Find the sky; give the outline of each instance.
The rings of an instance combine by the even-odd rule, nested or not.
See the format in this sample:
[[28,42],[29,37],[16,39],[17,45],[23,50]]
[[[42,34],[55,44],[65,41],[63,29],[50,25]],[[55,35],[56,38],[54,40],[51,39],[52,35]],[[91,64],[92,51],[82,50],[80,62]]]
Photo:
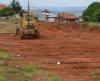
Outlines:
[[[33,7],[86,7],[90,4],[94,2],[100,2],[100,0],[30,0],[30,5]],[[27,0],[17,0],[20,1],[21,5],[26,6],[27,4]],[[8,4],[13,0],[0,0],[0,3],[3,3]]]

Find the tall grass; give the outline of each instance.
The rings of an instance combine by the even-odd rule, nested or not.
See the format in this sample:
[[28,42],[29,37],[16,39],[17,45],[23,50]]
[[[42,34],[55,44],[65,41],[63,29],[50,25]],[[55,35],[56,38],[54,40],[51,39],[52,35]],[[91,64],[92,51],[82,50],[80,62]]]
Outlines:
[[12,58],[11,54],[6,52],[3,48],[0,48],[0,60],[7,61],[8,61],[12,60]]

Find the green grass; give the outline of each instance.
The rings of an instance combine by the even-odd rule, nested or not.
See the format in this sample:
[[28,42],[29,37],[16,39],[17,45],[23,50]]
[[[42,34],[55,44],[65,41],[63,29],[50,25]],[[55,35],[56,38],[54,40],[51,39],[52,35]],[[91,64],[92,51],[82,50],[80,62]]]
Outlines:
[[10,27],[5,29],[7,29],[7,31],[9,31],[11,33],[15,33],[16,31],[17,26],[15,25],[15,26],[10,28]]
[[[17,61],[13,59],[14,57],[4,49],[2,48],[0,48],[0,63],[3,63],[5,63],[1,65],[1,64],[0,65],[0,81],[34,81],[32,80],[37,81],[37,80],[40,81],[61,81],[61,79],[57,77],[53,74],[50,72],[46,70],[45,71],[45,66],[41,65],[37,66],[38,65],[28,64],[20,66],[17,66],[17,68],[15,62]],[[9,64],[5,65],[6,60]],[[16,59],[18,59],[17,57]]]
[[38,69],[37,69],[35,65],[27,64],[29,65],[22,66],[21,68],[21,66],[18,68],[16,68],[16,67],[12,65],[13,66],[0,66],[0,81],[32,81],[34,78],[35,81],[39,79],[39,81],[61,81],[61,79],[53,75],[48,75],[50,76],[45,75],[45,72],[47,71],[40,69],[42,70]]
[[51,76],[53,77],[48,77],[44,80],[47,81],[61,81],[61,79],[55,76]]
[[27,72],[28,73],[37,71],[36,70],[36,66],[31,64],[27,64],[29,65],[24,65],[23,67],[23,71]]
[[86,25],[91,26],[100,26],[100,23],[98,22],[99,23],[95,22],[81,22],[80,24],[84,26],[88,26]]
[[15,25],[15,21],[11,22],[13,21],[10,22],[9,20],[9,22],[5,21],[1,20],[3,21],[0,20],[0,33],[15,33],[16,32],[16,28],[20,25],[16,24]]
[[96,71],[91,73],[90,74],[90,75],[93,79],[93,81],[100,81],[100,71]]
[[12,18],[8,19],[0,19],[0,22],[19,22],[21,20],[18,18]]
[[[33,77],[28,75],[30,74],[26,75],[28,74],[26,73],[20,69],[19,69],[14,66],[1,66],[0,69],[1,67],[0,71],[0,75],[3,81],[32,81],[31,77]],[[0,79],[0,81],[1,81],[1,80]]]
[[86,29],[95,29],[100,30],[100,23],[92,22],[83,22],[79,24],[82,25],[83,28]]
[[89,25],[92,26],[100,26],[100,23],[92,22],[90,22]]
[[7,61],[13,60],[12,59],[12,58],[11,54],[7,53],[3,48],[0,48],[0,60]]

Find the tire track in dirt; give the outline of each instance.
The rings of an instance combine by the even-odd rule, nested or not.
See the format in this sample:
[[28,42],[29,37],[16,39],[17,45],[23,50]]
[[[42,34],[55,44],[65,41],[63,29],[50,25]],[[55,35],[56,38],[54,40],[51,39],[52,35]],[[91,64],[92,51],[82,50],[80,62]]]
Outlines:
[[[56,27],[52,28],[51,26],[51,28],[47,26],[47,29],[43,24],[41,25],[40,23],[39,27],[41,38],[37,39],[25,39],[21,40],[16,38],[14,34],[0,34],[0,48],[3,48],[11,52],[14,56],[21,55],[18,59],[16,64],[21,65],[30,63],[40,65],[45,65],[47,69],[53,71],[54,75],[55,74],[62,78],[61,79],[65,81],[69,80],[76,81],[92,81],[92,79],[89,74],[94,71],[100,69],[100,41],[100,33],[97,31],[87,32],[81,31],[77,29],[73,29],[69,32],[64,30],[64,29],[61,30]],[[59,65],[57,65],[57,61],[59,61],[62,63]],[[78,33],[80,33],[80,36],[77,36]]]

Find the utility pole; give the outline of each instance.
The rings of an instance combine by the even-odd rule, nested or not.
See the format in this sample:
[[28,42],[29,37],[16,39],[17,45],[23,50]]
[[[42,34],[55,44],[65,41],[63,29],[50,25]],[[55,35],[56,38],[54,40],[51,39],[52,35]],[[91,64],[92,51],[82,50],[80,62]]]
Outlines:
[[29,16],[30,7],[29,0],[28,1],[28,23],[30,21]]
[[[16,11],[14,9],[14,17],[16,17]],[[14,3],[17,1],[13,0],[14,8],[16,4]]]

